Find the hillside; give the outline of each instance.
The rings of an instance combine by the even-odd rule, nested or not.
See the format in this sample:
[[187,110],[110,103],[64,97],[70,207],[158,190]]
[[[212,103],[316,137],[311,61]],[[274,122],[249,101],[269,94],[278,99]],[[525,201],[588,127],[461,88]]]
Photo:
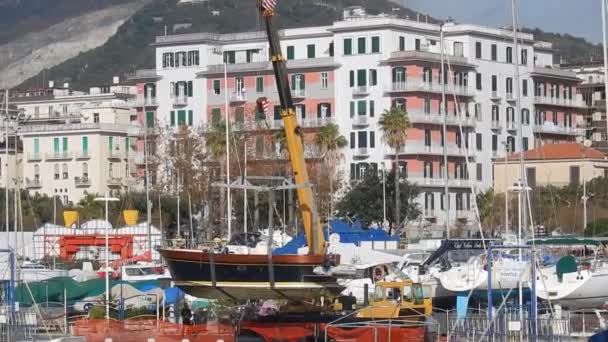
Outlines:
[[[166,30],[169,34],[207,31],[224,33],[251,30],[263,30],[262,24],[258,18],[254,0],[211,0],[202,3],[177,5],[177,0],[153,0],[149,4],[140,10],[119,28],[116,34],[109,39],[104,45],[78,55],[27,80],[20,85],[21,88],[41,86],[44,79],[69,80],[75,88],[84,88],[93,84],[106,83],[112,75],[122,75],[140,68],[154,68],[154,53],[150,45],[157,35],[162,35]],[[326,25],[339,18],[344,7],[359,5],[364,6],[369,14],[389,13],[402,17],[416,18],[417,13],[399,6],[391,0],[281,0],[277,9],[278,13],[277,20],[279,28],[287,28],[320,25]],[[570,36],[547,33],[537,30],[532,30],[538,39],[554,42],[558,54],[567,60],[571,60],[597,48],[584,40]],[[175,25],[191,27],[177,30]],[[428,21],[435,21],[432,17]]]
[[538,28],[535,29],[525,29],[525,31],[534,35],[535,39],[553,43],[553,46],[556,51],[554,63],[581,63],[593,61],[598,62],[602,61],[602,44],[592,44],[584,39],[567,34],[551,33],[545,32]]

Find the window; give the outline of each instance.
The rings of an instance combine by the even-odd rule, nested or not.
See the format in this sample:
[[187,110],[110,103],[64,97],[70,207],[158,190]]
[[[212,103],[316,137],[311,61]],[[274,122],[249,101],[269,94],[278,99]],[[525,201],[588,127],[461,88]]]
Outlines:
[[295,52],[294,53],[295,47],[293,46],[287,46],[287,59],[289,60],[293,60]]
[[477,121],[482,121],[482,116],[481,103],[475,103],[474,106],[474,114]]
[[343,54],[346,55],[352,55],[352,39],[350,38],[345,38],[343,41]]
[[392,108],[396,108],[404,110],[406,110],[406,99],[402,98],[396,98],[398,99],[393,99],[391,105]]
[[357,146],[359,148],[366,148],[367,146],[367,132],[365,131],[361,131],[357,132],[357,139],[358,137]]
[[187,56],[187,65],[190,66],[195,65],[199,65],[199,52],[197,51],[188,51]]
[[578,166],[570,166],[570,185],[574,185],[577,186],[579,185],[580,177],[580,167]]
[[213,93],[216,95],[220,95],[221,93],[221,84],[220,80],[213,80]]
[[292,91],[296,92],[296,93],[305,91],[305,79],[304,74],[293,74],[291,78],[291,87]]
[[184,110],[181,110],[177,111],[177,122],[178,126],[185,125],[186,125],[186,111]]
[[[88,137],[85,136],[81,138],[81,147],[83,156],[88,156]],[[36,141],[34,142],[37,142],[37,138]],[[35,150],[37,150],[36,147]]]
[[93,121],[94,123],[98,123],[100,122],[99,113],[94,113],[93,116]]
[[372,100],[370,100],[369,103],[369,115],[370,117],[374,117],[375,113],[375,102]]
[[366,86],[367,84],[367,79],[366,74],[367,76],[367,71],[364,69],[361,69],[357,70],[357,86]]
[[476,89],[478,90],[482,90],[482,74],[480,73],[476,73]]
[[526,168],[526,175],[527,185],[531,187],[535,187],[536,185],[536,169],[533,167],[528,167],[530,168]]
[[320,76],[321,80],[321,88],[323,89],[327,89],[328,87],[328,73],[326,72],[322,72]]
[[371,52],[374,53],[380,53],[380,37],[378,36],[372,36],[371,39]]
[[406,69],[403,67],[397,67],[392,69],[392,81],[394,85],[394,86],[398,86],[403,83],[406,82],[406,78],[407,74],[406,73]]
[[425,146],[431,146],[431,130],[429,129],[425,129],[424,132]]
[[329,103],[319,103],[317,109],[317,116],[318,118],[327,117],[331,117],[331,104]]
[[497,90],[497,77],[496,75],[492,75],[491,82],[491,88],[492,92],[496,92]]
[[146,113],[145,121],[146,120],[145,124],[147,126],[145,127],[152,128],[156,125],[155,124],[154,112],[152,112],[148,111]]
[[483,146],[482,141],[482,134],[480,133],[476,133],[476,149],[479,151],[481,151]]
[[355,132],[351,132],[350,135],[350,148],[353,149],[355,148],[356,144],[355,136]]
[[458,57],[463,57],[464,55],[463,50],[464,50],[462,42],[454,42],[453,46],[454,50],[454,55]]
[[165,68],[174,67],[174,54],[172,53],[163,53],[163,67]]
[[432,162],[426,161],[424,164],[423,174],[424,178],[433,178],[433,171]]
[[515,121],[514,108],[512,107],[507,107],[506,110],[506,118],[508,123],[514,123]]
[[34,176],[35,180],[39,180],[40,176],[39,164],[35,164],[34,167]]
[[60,175],[59,164],[54,164],[54,179],[56,180],[60,179]]
[[260,76],[256,77],[256,92],[258,93],[262,93],[264,90],[264,80],[263,76]]
[[313,44],[308,44],[307,47],[307,58],[315,58],[315,45]]
[[497,61],[497,46],[496,44],[492,44],[491,47],[491,60],[493,61]]
[[530,114],[529,109],[524,108],[521,112],[521,120],[522,124],[527,125],[531,124],[530,123]]
[[405,49],[405,37],[401,36],[399,36],[399,51],[404,51]]
[[223,61],[228,64],[235,64],[235,51],[225,51],[223,54]]
[[500,121],[499,112],[499,107],[496,105],[492,105],[492,121]]
[[425,96],[424,99],[424,113],[431,113],[431,102],[429,97],[427,96]]
[[523,151],[527,151],[529,148],[529,146],[528,137],[523,137]]
[[364,37],[360,37],[358,38],[357,39],[357,53],[360,54],[366,54],[366,38]]
[[170,126],[173,127],[175,126],[175,111],[170,111]]
[[495,154],[497,152],[498,148],[498,136],[495,134],[493,134],[492,137],[492,150]]
[[475,55],[477,59],[482,59],[482,43],[480,42],[476,42],[475,45]]
[[507,151],[507,152],[512,153],[516,152],[515,151],[515,138],[512,136],[508,136],[506,140],[507,146],[506,145]]
[[374,131],[370,131],[369,134],[369,143],[370,141],[369,147],[371,148],[375,148],[375,133]]
[[507,47],[506,50],[506,62],[508,63],[512,63],[513,59],[512,51],[512,47]]
[[522,95],[527,97],[528,95],[528,83],[526,79],[523,79],[522,82]]
[[423,70],[423,82],[426,83],[432,83],[432,69],[429,67],[424,67]]
[[358,101],[357,102],[357,114],[361,116],[362,115],[366,115],[366,108],[367,104],[366,101],[362,100]]
[[193,126],[193,112],[192,110],[188,110],[188,124],[189,126]]
[[513,79],[511,77],[507,77],[506,80],[506,91],[508,95],[512,96],[513,92]]
[[62,166],[62,171],[63,171],[62,173],[63,179],[68,179],[68,168],[67,163],[64,163]]
[[377,70],[375,69],[369,69],[369,84],[370,86],[374,86],[377,85]]
[[477,163],[476,166],[476,177],[477,181],[481,181],[483,180],[482,175],[482,165],[481,163]]
[[521,52],[521,60],[520,64],[523,65],[527,65],[527,51],[526,49],[522,49]]
[[421,43],[420,39],[415,39],[415,49],[416,51],[420,51],[421,49]]
[[428,192],[426,193],[425,194],[425,209],[428,210],[434,210],[434,194],[429,192]]
[[254,54],[260,53],[258,49],[249,49],[247,50],[246,51],[246,62],[249,63],[254,61]]
[[333,40],[329,45],[329,49],[328,47],[329,52],[329,56],[332,57],[334,56],[334,45]]

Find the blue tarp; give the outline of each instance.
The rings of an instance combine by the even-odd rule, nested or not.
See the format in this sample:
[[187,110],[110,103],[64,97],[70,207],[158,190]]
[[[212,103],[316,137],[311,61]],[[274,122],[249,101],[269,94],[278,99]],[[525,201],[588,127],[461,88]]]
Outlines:
[[[399,241],[399,235],[390,236],[387,232],[380,228],[371,228],[365,229],[361,221],[356,221],[352,226],[345,222],[340,220],[331,220],[330,223],[331,231],[329,234],[327,229],[324,229],[324,235],[326,239],[328,239],[328,235],[334,233],[340,234],[340,243],[352,243],[358,246],[360,246],[363,241]],[[296,254],[299,247],[300,248],[306,246],[306,237],[302,232],[284,246],[273,251],[273,254],[277,255],[286,254]]]
[[177,304],[184,298],[184,292],[180,289],[176,287],[171,287],[173,288],[168,288],[164,290],[164,294],[165,302],[166,305]]

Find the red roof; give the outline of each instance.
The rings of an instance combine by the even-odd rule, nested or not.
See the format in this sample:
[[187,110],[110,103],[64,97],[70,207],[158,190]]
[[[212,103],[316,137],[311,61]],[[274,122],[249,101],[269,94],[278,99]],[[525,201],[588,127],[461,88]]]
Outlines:
[[[556,144],[546,144],[538,148],[530,150],[524,152],[524,160],[548,160],[571,159],[606,159],[606,155],[598,150],[575,143],[560,143]],[[507,159],[512,160],[519,160],[519,153],[514,153]]]

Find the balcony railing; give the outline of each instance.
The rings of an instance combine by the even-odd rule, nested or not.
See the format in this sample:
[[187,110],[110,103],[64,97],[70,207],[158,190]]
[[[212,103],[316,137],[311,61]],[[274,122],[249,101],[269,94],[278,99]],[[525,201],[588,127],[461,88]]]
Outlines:
[[512,92],[508,92],[507,91],[506,96],[507,101],[514,101],[515,99],[514,94]]
[[456,218],[459,219],[463,220],[464,219],[468,219],[472,217],[471,215],[471,211],[467,210],[456,210]]
[[73,158],[73,154],[71,152],[67,152],[63,151],[65,152],[60,152],[46,153],[45,158],[47,160],[69,160]]
[[369,150],[367,147],[360,147],[353,150],[353,155],[356,157],[367,157],[370,155],[370,151]]
[[369,120],[367,115],[357,115],[353,118],[352,123],[353,121],[353,126],[365,126],[369,125]]
[[246,102],[247,100],[247,93],[243,91],[239,92],[233,92],[230,97],[230,101],[231,103],[235,103]]
[[188,97],[184,96],[176,96],[178,97],[174,97],[173,104],[175,106],[186,106],[188,103]]
[[[433,177],[425,177],[423,173],[413,173],[408,175],[407,179],[411,182],[415,183],[419,186],[432,187],[445,187],[445,180],[444,176],[440,174]],[[451,176],[448,180],[448,186],[455,188],[466,188],[470,186],[472,181],[468,179],[460,178],[451,178]]]
[[[239,122],[231,122],[231,128],[235,131],[255,131],[271,129],[281,129],[284,127],[283,120],[250,120]],[[335,121],[333,117],[317,117],[316,113],[306,114],[306,119],[298,118],[297,120],[301,128],[312,128],[324,126]],[[206,126],[210,128],[210,125]]]
[[27,160],[30,161],[41,161],[43,158],[41,154],[39,153],[28,153],[27,156]]
[[136,107],[141,107],[148,106],[153,107],[158,106],[158,102],[156,98],[157,97],[150,97],[136,96],[138,97],[128,99],[127,102],[129,106]]
[[533,132],[538,133],[554,134],[567,135],[579,135],[583,133],[582,131],[575,127],[568,127],[559,125],[555,125],[552,123],[546,123],[544,124],[535,124],[533,127]]
[[120,150],[110,150],[108,156],[109,159],[122,159],[126,157],[126,153],[124,151]]
[[492,91],[491,94],[490,99],[496,101],[496,100],[500,100],[501,98],[501,97],[497,91]]
[[446,118],[444,115],[430,113],[425,113],[420,111],[416,111],[408,110],[408,117],[410,122],[415,123],[436,124],[440,125],[443,124],[445,118],[447,125],[457,125],[461,124],[462,126],[471,127],[475,127],[477,122],[474,117],[461,116],[457,116],[448,114]]
[[[409,78],[407,80],[398,82],[393,82],[391,86],[388,90],[388,92],[416,92],[420,91],[436,93],[442,93],[444,84],[425,81],[421,79]],[[457,93],[455,95],[466,96],[470,96],[467,86],[449,84],[445,84],[445,90],[447,94]]]
[[516,123],[513,121],[507,121],[506,125],[506,129],[509,131],[513,131],[517,129]]
[[502,123],[500,121],[496,120],[492,120],[491,125],[491,129],[494,130],[498,130],[502,129]]
[[429,219],[431,218],[435,218],[437,217],[436,213],[434,209],[424,209],[423,212],[424,217]]
[[579,99],[575,99],[559,98],[547,96],[535,96],[534,99],[535,104],[555,105],[559,106],[570,107],[583,108],[587,106],[583,101]]
[[[439,144],[431,145],[429,146],[419,142],[406,142],[405,146],[402,146],[399,152],[401,154],[417,154],[440,155],[444,154],[443,147]],[[454,144],[448,144],[446,151],[448,155],[452,156],[465,157],[467,152],[464,147],[459,147]],[[475,153],[474,149],[469,149],[468,152],[469,157],[474,157]]]
[[75,186],[78,187],[87,187],[91,186],[91,182],[90,178],[86,177],[75,177]]
[[369,93],[369,88],[366,86],[357,86],[353,88],[353,96],[361,96],[368,95]]
[[306,93],[305,89],[301,89],[297,88],[292,90],[291,89],[292,97],[297,98],[304,98],[306,97]]
[[81,151],[76,153],[76,159],[90,159],[91,157],[89,151]]
[[32,179],[26,178],[26,187],[29,188],[41,188],[42,186],[40,179]]
[[110,177],[107,182],[108,184],[108,186],[121,186],[122,184],[122,178],[118,177]]

